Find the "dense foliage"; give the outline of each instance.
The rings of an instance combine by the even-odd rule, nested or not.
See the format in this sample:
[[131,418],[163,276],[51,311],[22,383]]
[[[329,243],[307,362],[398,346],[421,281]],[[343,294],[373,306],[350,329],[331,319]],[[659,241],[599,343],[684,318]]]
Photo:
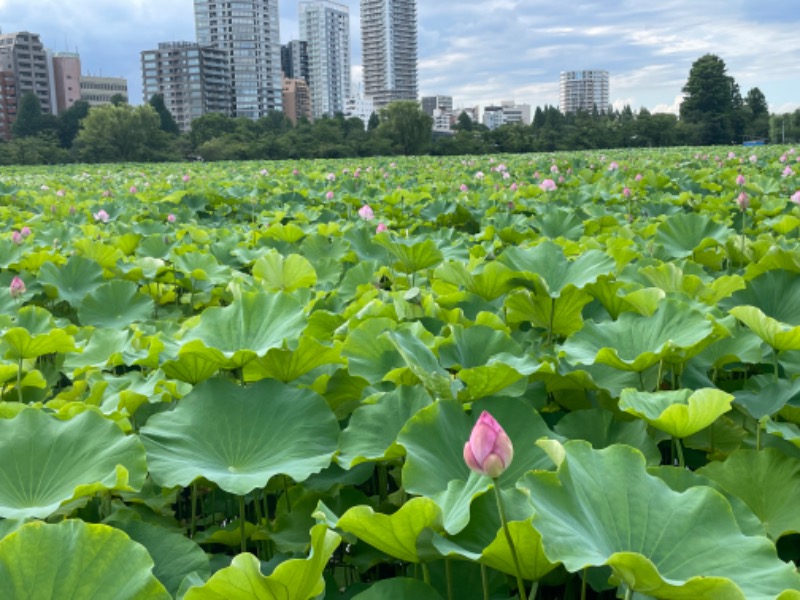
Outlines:
[[[800,599],[800,506],[800,248],[800,163],[795,149],[772,147],[748,153],[715,149],[434,159],[426,158],[302,162],[5,170],[0,181],[0,209],[7,225],[0,243],[0,383],[0,585],[4,599],[67,597],[227,599],[315,598],[503,598],[518,587],[509,539],[513,540],[528,598],[588,598]],[[469,468],[461,452],[481,411],[492,414],[513,443],[513,459],[495,481]],[[510,539],[502,535],[493,486],[506,509]]]

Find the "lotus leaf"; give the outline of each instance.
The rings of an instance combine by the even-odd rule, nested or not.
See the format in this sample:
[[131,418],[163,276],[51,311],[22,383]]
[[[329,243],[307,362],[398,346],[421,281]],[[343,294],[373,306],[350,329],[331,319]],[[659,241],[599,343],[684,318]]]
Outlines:
[[72,500],[104,491],[138,490],[143,485],[147,469],[143,447],[136,437],[126,436],[117,425],[92,411],[86,411],[67,421],[59,420],[34,408],[27,408],[11,419],[0,419],[0,478],[4,483],[0,488],[0,516],[7,518],[46,518],[58,510],[61,505]]
[[660,479],[646,474],[644,457],[633,448],[618,444],[597,452],[587,442],[573,441],[564,445],[564,458],[556,472],[533,472],[520,483],[530,491],[530,499],[535,509],[534,526],[541,534],[545,552],[550,560],[561,561],[570,572],[577,572],[588,566],[609,565],[617,578],[636,592],[660,598],[764,600],[800,589],[800,576],[793,567],[779,560],[774,545],[764,537],[744,535],[737,526],[728,503],[717,491],[704,487],[694,487],[682,493],[673,491]]
[[323,399],[311,390],[290,387],[274,380],[264,380],[244,388],[225,380],[208,380],[198,385],[182,399],[174,410],[151,417],[141,431],[141,437],[147,451],[150,471],[156,482],[164,487],[187,486],[201,476],[215,483],[224,490],[241,496],[265,485],[273,475],[283,474],[300,481],[328,466],[337,447],[339,430],[335,417]]
[[78,315],[82,324],[100,328],[121,329],[126,327],[135,322],[146,321],[152,317],[154,307],[154,303],[152,299],[140,293],[136,284],[132,282],[121,280],[112,280],[97,287],[82,300],[78,309]]
[[747,326],[766,343],[776,351],[800,350],[800,326],[790,326],[764,314],[759,308],[752,306],[736,306],[729,312]]
[[48,524],[38,521],[29,523],[0,540],[0,587],[3,591],[3,598],[9,600],[51,600],[57,598],[113,598],[117,600],[169,600],[171,596],[151,572],[153,561],[145,549],[122,532],[106,525],[85,523],[78,520],[70,520],[55,524]]
[[656,235],[655,241],[663,247],[669,257],[676,258],[686,257],[713,245],[724,245],[727,239],[733,232],[724,225],[716,222],[707,216],[694,213],[679,213],[669,217],[659,225]]
[[272,292],[279,291],[291,292],[299,288],[312,287],[317,283],[317,274],[314,268],[308,260],[302,256],[293,253],[284,258],[278,251],[273,250],[257,260],[253,266],[253,276],[261,282],[265,290]]
[[[103,282],[103,268],[96,262],[78,255],[73,255],[67,261],[65,265],[59,266],[51,262],[43,264],[38,275],[39,283],[43,285],[50,295],[56,296],[61,299],[66,301],[74,307],[78,307],[85,296],[92,291]],[[51,293],[47,286],[54,288]]]
[[692,435],[709,426],[720,416],[730,410],[733,396],[717,389],[706,388],[698,390],[686,389],[648,393],[630,389],[623,390],[619,404],[620,409],[644,419],[652,426],[674,437],[681,439]]
[[436,590],[429,585],[421,581],[402,577],[398,577],[392,579],[380,581],[372,585],[369,590],[360,593],[353,597],[353,600],[405,600],[411,598],[418,600],[441,600],[441,597]]

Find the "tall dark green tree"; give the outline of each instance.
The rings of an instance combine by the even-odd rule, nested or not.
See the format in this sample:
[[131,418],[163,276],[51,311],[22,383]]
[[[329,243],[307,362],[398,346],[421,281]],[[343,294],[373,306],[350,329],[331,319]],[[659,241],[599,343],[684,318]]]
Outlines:
[[173,116],[165,104],[163,94],[155,94],[150,98],[149,103],[154,109],[159,116],[161,130],[172,135],[177,135],[180,133],[180,129]]
[[377,132],[386,137],[401,155],[414,155],[424,153],[430,145],[432,137],[433,119],[423,111],[417,103],[412,101],[397,101],[391,103],[382,109],[380,115],[381,122]]
[[67,149],[71,147],[80,129],[81,121],[88,115],[90,107],[89,103],[84,100],[77,101],[65,111],[59,115],[58,134],[61,147]]
[[746,128],[746,134],[747,138],[762,139],[769,137],[770,122],[768,104],[765,96],[759,88],[756,87],[749,90],[745,98],[744,103],[748,117],[748,122]]
[[716,55],[706,54],[692,64],[687,82],[683,88],[685,97],[680,109],[680,118],[690,124],[699,125],[699,143],[704,144],[731,143],[733,133],[732,118],[738,87],[732,77],[728,76],[725,62]]
[[20,99],[18,106],[17,115],[12,128],[12,134],[18,138],[34,136],[42,131],[43,115],[39,98],[32,92],[26,92]]

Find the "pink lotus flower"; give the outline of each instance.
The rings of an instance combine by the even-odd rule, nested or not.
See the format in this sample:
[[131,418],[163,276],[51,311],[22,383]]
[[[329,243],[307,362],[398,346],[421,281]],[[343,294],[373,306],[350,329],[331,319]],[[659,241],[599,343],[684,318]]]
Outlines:
[[465,184],[461,184],[460,189],[461,192],[465,193],[469,191],[469,189],[467,185]]
[[643,179],[643,175],[641,173],[637,173],[637,174],[635,177],[635,181],[638,182],[642,180]]
[[749,158],[750,163],[754,164],[758,161],[758,157],[755,155],[751,155]]
[[379,233],[384,232],[388,230],[388,227],[383,223],[379,223],[376,229],[376,233]]
[[57,196],[62,197],[65,195],[65,190],[61,189],[59,189],[56,193]]
[[293,169],[292,173],[295,177],[296,176],[300,173],[299,172],[297,169]]
[[112,193],[110,190],[106,190],[102,192],[101,197],[105,197],[104,198],[113,196],[112,195]]
[[167,221],[170,223],[175,223],[176,219],[175,215],[171,213],[167,215]]
[[553,174],[557,174],[559,171],[558,166],[554,164],[550,168],[550,172]]
[[503,179],[509,179],[511,174],[506,171],[506,172],[503,172]]
[[516,183],[512,183],[509,189],[513,192],[516,192],[518,189],[518,187]]
[[619,166],[617,162],[613,161],[609,164],[608,170],[611,171],[613,171],[618,170]]
[[186,174],[182,177],[182,181],[185,183],[188,183],[190,180],[190,176],[187,174]]
[[45,191],[51,189],[46,184],[42,184],[40,187],[41,190]]
[[736,200],[737,206],[743,211],[750,207],[750,201],[748,195],[743,190],[738,196]]
[[476,171],[475,178],[479,180],[485,179],[484,178],[485,176],[483,172],[482,171],[478,171],[477,173]]
[[31,233],[31,229],[27,226],[23,226],[20,231],[20,235],[21,234],[23,238],[27,238]]
[[545,192],[557,190],[557,186],[555,182],[551,179],[546,179],[542,181],[539,187]]
[[328,173],[326,177],[328,181],[332,182],[336,180],[336,175],[333,173]]
[[507,469],[513,459],[513,446],[511,440],[500,425],[487,411],[483,411],[472,430],[469,440],[465,445],[463,453],[465,462],[473,472],[496,479]]
[[533,175],[534,180],[535,179],[538,179],[540,177],[540,173],[537,171],[535,171]]
[[631,196],[631,192],[630,188],[626,187],[624,187],[623,190],[623,194],[625,198],[629,198]]
[[129,190],[129,193],[132,194],[136,194],[138,191],[136,187],[137,186],[131,186]]
[[26,287],[22,279],[17,276],[15,276],[12,280],[9,287],[10,293],[13,298],[17,298],[22,295],[26,292]]
[[738,174],[736,178],[736,184],[739,186],[744,186],[746,182],[745,178],[742,174]]
[[19,231],[15,230],[12,233],[12,242],[17,245],[21,245],[23,243],[24,239],[23,235],[19,232]]
[[357,211],[360,217],[365,220],[370,220],[374,219],[374,211],[369,205],[365,204]]
[[104,209],[100,209],[98,212],[93,214],[95,221],[104,222],[102,223],[107,223],[109,219],[109,215]]
[[795,203],[799,205],[800,205],[800,190],[797,190],[790,198],[790,200]]
[[783,170],[782,175],[784,178],[793,176],[794,172],[791,167],[788,166]]
[[732,159],[736,158],[736,154],[733,152],[729,152],[728,155],[728,159]]

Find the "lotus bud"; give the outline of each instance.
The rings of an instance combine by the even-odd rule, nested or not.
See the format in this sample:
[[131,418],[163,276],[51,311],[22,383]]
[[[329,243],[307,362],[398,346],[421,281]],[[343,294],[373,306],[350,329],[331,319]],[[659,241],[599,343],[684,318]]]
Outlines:
[[469,468],[477,473],[496,479],[507,469],[513,458],[513,446],[510,439],[501,426],[487,411],[483,411],[472,430],[469,441],[464,445],[464,458]]
[[26,292],[26,287],[22,279],[15,275],[10,284],[10,294],[13,298],[17,298]]

